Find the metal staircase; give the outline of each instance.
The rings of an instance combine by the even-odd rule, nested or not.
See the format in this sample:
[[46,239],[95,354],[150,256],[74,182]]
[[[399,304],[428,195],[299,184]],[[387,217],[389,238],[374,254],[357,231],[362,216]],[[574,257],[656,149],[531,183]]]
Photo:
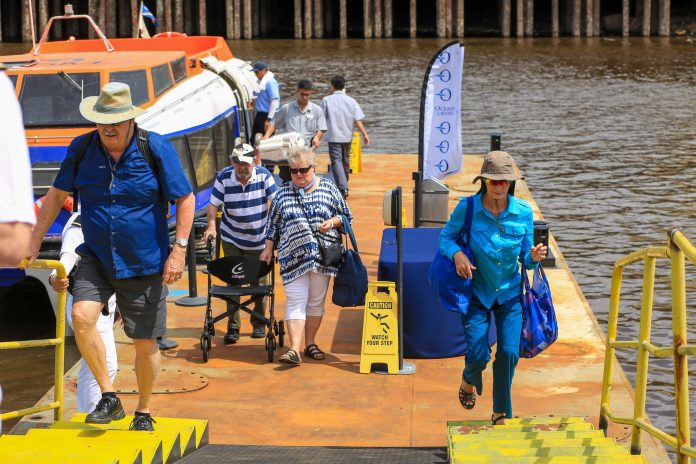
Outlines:
[[552,417],[544,418],[506,419],[506,424],[493,426],[490,421],[448,421],[448,455],[451,464],[471,463],[522,464],[569,464],[584,463],[601,464],[646,463],[645,458],[639,455],[631,455],[628,448],[617,444],[614,438],[606,438],[601,430],[596,430],[583,417]]
[[208,443],[208,420],[203,420],[157,417],[154,432],[128,431],[133,416],[128,416],[124,419],[103,425],[84,423],[85,414],[77,413],[69,422],[61,421],[53,422],[50,428],[32,428],[24,435],[0,435],[0,462],[21,464],[38,463],[60,463],[77,462],[95,464],[166,464],[175,462]]

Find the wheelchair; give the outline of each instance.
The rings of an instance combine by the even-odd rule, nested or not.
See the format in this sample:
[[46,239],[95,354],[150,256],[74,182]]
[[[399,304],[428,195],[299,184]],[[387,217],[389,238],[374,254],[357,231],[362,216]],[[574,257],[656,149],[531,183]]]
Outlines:
[[[212,338],[215,334],[215,323],[228,317],[238,311],[243,311],[263,321],[268,330],[265,339],[265,346],[268,362],[273,362],[276,346],[284,347],[284,322],[276,320],[274,316],[274,294],[275,284],[274,261],[268,264],[256,258],[235,256],[213,259],[211,240],[207,243],[208,253],[207,263],[208,277],[208,293],[203,332],[200,338],[203,361],[207,364],[212,344]],[[231,304],[232,308],[217,316],[213,316],[212,309],[212,298],[222,299]],[[254,311],[251,306],[269,296],[269,316],[267,317]],[[270,273],[270,285],[258,285],[258,280]],[[213,285],[212,280],[213,275],[229,285]],[[242,297],[251,297],[242,303]],[[232,299],[239,296],[239,303]]]

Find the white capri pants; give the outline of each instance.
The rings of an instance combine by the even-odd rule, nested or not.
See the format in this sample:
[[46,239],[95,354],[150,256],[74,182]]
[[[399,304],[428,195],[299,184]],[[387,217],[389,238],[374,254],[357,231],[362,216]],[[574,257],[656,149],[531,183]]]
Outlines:
[[[117,356],[113,328],[116,305],[115,294],[108,301],[109,316],[99,315],[96,326],[98,332],[104,343],[107,367],[111,381],[114,381],[118,369]],[[77,381],[77,412],[82,412],[89,413],[93,411],[102,396],[100,388],[86,361],[82,358]],[[72,328],[72,296],[68,293],[66,308],[67,321]]]
[[324,312],[324,305],[329,282],[330,276],[311,271],[297,278],[288,284],[284,284],[284,288],[286,296],[286,309],[285,320],[306,320],[306,316],[323,316]]

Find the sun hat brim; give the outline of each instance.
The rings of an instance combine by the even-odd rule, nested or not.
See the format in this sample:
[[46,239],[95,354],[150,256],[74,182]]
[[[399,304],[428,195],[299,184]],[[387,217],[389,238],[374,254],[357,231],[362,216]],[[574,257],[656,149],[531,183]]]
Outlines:
[[502,180],[513,181],[518,180],[524,178],[517,174],[492,174],[485,173],[479,175],[473,179],[472,183],[476,183],[479,179]]
[[144,113],[144,110],[136,106],[131,105],[130,109],[123,111],[106,112],[98,111],[95,108],[98,96],[90,96],[92,97],[87,97],[80,102],[79,110],[82,116],[89,121],[98,124],[115,124],[132,119]]

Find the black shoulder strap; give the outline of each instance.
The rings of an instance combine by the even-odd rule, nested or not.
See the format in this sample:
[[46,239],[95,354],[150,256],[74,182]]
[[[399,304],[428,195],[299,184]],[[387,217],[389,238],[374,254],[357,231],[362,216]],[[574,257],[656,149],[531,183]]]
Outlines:
[[148,131],[137,126],[136,125],[137,135],[137,145],[139,150],[155,175],[159,181],[159,170],[158,166],[155,161],[150,148],[149,139],[149,135]]
[[78,191],[74,186],[74,182],[77,177],[79,165],[82,159],[83,159],[88,148],[95,136],[98,131],[94,130],[89,133],[83,140],[76,154],[74,162],[73,192],[73,212],[77,212],[78,206]]

